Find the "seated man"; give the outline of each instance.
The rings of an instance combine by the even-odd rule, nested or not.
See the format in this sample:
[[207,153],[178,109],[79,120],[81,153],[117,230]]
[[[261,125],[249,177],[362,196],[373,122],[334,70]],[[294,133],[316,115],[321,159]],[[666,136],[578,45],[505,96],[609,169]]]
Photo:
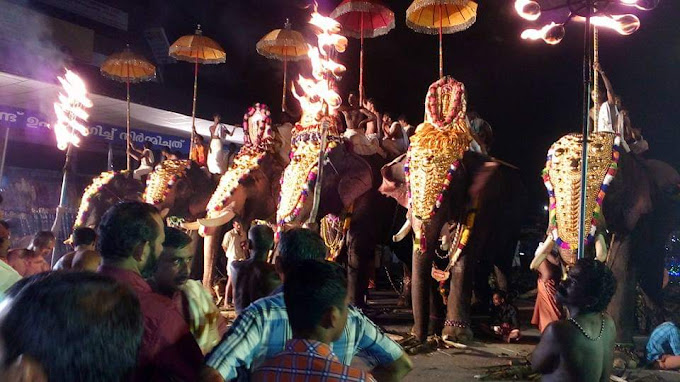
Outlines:
[[254,371],[252,380],[262,382],[280,380],[305,382],[313,375],[315,381],[324,382],[357,381],[375,381],[371,375],[361,370],[343,364],[333,352],[331,346],[332,342],[337,341],[341,336],[347,322],[349,297],[347,293],[347,280],[342,269],[336,263],[308,260],[301,263],[289,274],[289,278],[284,287],[284,298],[293,338],[286,342],[284,351],[267,360]]
[[577,261],[568,274],[567,279],[559,285],[557,293],[558,302],[565,306],[569,314],[569,318],[553,322],[546,327],[539,343],[534,350],[531,361],[533,371],[542,373],[544,381],[609,381],[613,363],[613,355],[616,333],[616,329],[613,319],[604,312],[616,290],[616,281],[611,271],[606,265],[596,260],[584,258]]
[[200,282],[196,280],[189,279],[189,270],[195,249],[191,244],[191,237],[177,228],[165,227],[165,239],[162,252],[158,259],[155,270],[148,282],[154,292],[172,299],[178,309],[183,316],[203,353],[207,354],[219,342],[227,327],[226,323],[212,299],[210,292],[206,290]]
[[384,158],[386,154],[379,145],[377,140],[372,142],[366,135],[366,127],[369,122],[375,121],[375,115],[363,107],[357,104],[356,94],[350,93],[348,97],[348,102],[349,106],[341,110],[345,120],[346,129],[343,136],[349,141],[355,154],[366,156],[370,156],[378,154]]
[[145,176],[149,174],[153,171],[154,167],[155,158],[152,149],[152,144],[150,141],[146,141],[143,146],[143,150],[138,150],[130,143],[128,150],[128,154],[133,158],[139,162],[139,167],[133,171],[133,178],[139,180],[143,180]]
[[517,341],[521,336],[519,324],[517,308],[511,304],[507,302],[507,296],[505,292],[500,290],[494,292],[492,297],[493,305],[490,325],[494,335],[500,338],[505,342]]
[[233,262],[231,264],[231,274],[233,278],[233,286],[234,294],[233,299],[236,313],[239,314],[249,305],[253,302],[272,293],[281,283],[278,275],[273,265],[267,263],[269,251],[273,248],[274,240],[274,234],[271,228],[266,225],[256,225],[251,227],[248,233],[248,239],[250,251],[250,255],[249,260]]
[[[229,380],[236,378],[240,369],[255,369],[268,359],[285,349],[285,343],[292,338],[283,293],[279,292],[257,301],[244,310],[234,323],[221,342],[208,357],[207,365],[215,369],[211,377]],[[412,369],[411,361],[402,348],[388,337],[372,322],[359,311],[351,306],[348,310],[347,325],[340,338],[334,342],[332,348],[339,361],[349,366],[355,356],[360,357],[369,367],[375,367],[371,373],[380,380],[399,380]],[[278,253],[275,266],[285,285],[288,273],[299,263],[304,260],[323,260],[326,255],[326,246],[319,235],[307,229],[297,228],[283,233],[278,245]]]
[[[95,250],[96,244],[96,233],[92,228],[86,227],[79,227],[74,230],[72,235],[73,241],[74,251],[68,253],[61,257],[53,267],[54,270],[81,270],[96,271],[100,264],[101,258]],[[75,262],[76,267],[73,266]]]
[[680,369],[680,327],[674,322],[665,322],[653,330],[646,347],[646,357],[647,361],[657,368],[667,370]]
[[42,274],[20,281],[8,291],[8,299],[0,308],[0,381],[96,382],[116,382],[125,380],[137,362],[138,349],[142,338],[143,326],[139,302],[132,291],[109,278],[91,273],[74,273],[55,272],[48,274]]
[[45,259],[36,252],[30,249],[14,249],[9,251],[7,259],[8,259],[8,263],[17,273],[23,277],[27,277],[50,270],[49,264],[45,260]]

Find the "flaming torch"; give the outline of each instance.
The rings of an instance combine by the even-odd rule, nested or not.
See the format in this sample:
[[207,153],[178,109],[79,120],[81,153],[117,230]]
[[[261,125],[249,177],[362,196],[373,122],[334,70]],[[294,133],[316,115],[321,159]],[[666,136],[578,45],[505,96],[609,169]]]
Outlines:
[[[655,8],[660,0],[563,0],[559,1],[537,0],[515,0],[514,7],[519,16],[530,21],[536,21],[545,14],[561,17],[563,21],[559,23],[552,21],[538,29],[527,29],[522,32],[521,38],[531,40],[543,40],[546,44],[557,45],[565,37],[565,25],[572,20],[585,23],[584,43],[583,76],[583,113],[582,136],[586,138],[592,129],[589,116],[591,87],[597,88],[597,73],[593,74],[593,54],[597,63],[598,51],[598,28],[613,30],[622,35],[629,35],[637,31],[640,26],[640,19],[633,14],[625,13],[631,8],[647,11]],[[588,139],[582,139],[583,143],[581,158],[581,165],[580,216],[586,215],[587,163],[588,159],[587,152]],[[578,258],[584,258],[584,239],[587,233],[583,217],[580,217],[578,240]],[[596,98],[595,107],[599,106]]]
[[[87,90],[84,81],[72,71],[66,69],[65,77],[58,77],[59,82],[61,83],[63,92],[58,93],[58,101],[54,105],[57,121],[53,126],[57,142],[57,147],[61,150],[66,152],[66,157],[65,164],[63,168],[63,175],[59,205],[57,208],[55,220],[51,230],[56,235],[64,214],[66,199],[68,175],[70,171],[73,147],[79,147],[81,139],[80,136],[87,136],[89,132],[87,128],[83,123],[87,121],[89,114],[84,110],[93,106],[92,102],[87,96]],[[52,255],[52,266],[56,262],[55,251]]]

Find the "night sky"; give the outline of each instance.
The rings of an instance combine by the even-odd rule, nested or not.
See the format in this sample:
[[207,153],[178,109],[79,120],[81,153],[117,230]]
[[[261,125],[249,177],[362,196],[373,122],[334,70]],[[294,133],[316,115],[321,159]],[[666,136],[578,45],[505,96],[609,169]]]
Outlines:
[[[567,132],[580,131],[581,116],[583,32],[582,23],[568,25],[565,39],[557,46],[520,40],[520,32],[531,24],[515,15],[512,0],[479,0],[477,23],[466,31],[444,37],[445,73],[465,83],[469,94],[468,105],[489,122],[494,130],[495,138],[492,155],[519,166],[530,192],[533,210],[538,211],[546,201],[545,191],[539,177],[549,145]],[[159,0],[137,1],[124,0],[110,3],[130,13],[130,29],[128,39],[137,50],[150,54],[142,35],[144,28],[163,26],[170,43],[182,35],[192,33],[197,23],[201,24],[205,34],[219,42],[227,51],[227,63],[222,65],[205,65],[200,68],[198,115],[208,120],[215,111],[221,113],[226,122],[239,123],[246,107],[253,102],[267,102],[275,111],[280,103],[282,64],[258,55],[255,49],[256,42],[270,30],[283,27],[286,17],[313,42],[313,35],[307,24],[311,10],[304,0]],[[641,128],[650,145],[649,156],[680,166],[680,151],[676,147],[680,139],[680,107],[677,94],[680,82],[680,0],[662,0],[658,8],[650,12],[636,12],[643,23],[638,33],[626,37],[607,31],[600,33],[600,61],[630,113],[633,125]],[[437,36],[418,34],[406,27],[404,19],[410,0],[391,0],[386,2],[396,14],[396,28],[386,36],[366,41],[366,95],[375,99],[379,109],[396,114],[406,114],[414,126],[422,121],[426,88],[437,78]],[[160,104],[186,114],[191,113],[192,66],[186,62],[160,66],[162,86],[172,90],[164,100],[144,100],[148,105]],[[359,40],[350,39],[350,48],[339,58],[349,68],[340,85],[344,95],[357,87]],[[341,0],[321,0],[320,11],[328,15]],[[288,78],[295,78],[298,70],[309,73],[305,65],[292,64]],[[291,96],[288,103],[293,106],[296,102]]]

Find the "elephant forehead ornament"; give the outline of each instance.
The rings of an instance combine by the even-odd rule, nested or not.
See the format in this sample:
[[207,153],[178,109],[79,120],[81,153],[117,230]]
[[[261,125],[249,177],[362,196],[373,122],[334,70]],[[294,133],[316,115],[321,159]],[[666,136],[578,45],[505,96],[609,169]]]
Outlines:
[[160,204],[166,197],[179,178],[186,176],[186,172],[190,165],[190,160],[165,160],[149,175],[143,199],[147,203],[154,205]]
[[[573,265],[576,260],[576,253],[578,238],[579,214],[580,210],[581,164],[582,134],[570,134],[561,138],[551,146],[548,152],[546,166],[543,172],[543,179],[548,192],[550,202],[549,213],[548,242],[553,241],[569,254],[566,259],[563,253],[563,260],[569,265]],[[609,185],[616,175],[618,163],[621,138],[615,134],[603,132],[589,134],[588,142],[586,213],[584,217],[585,224],[591,223],[589,232],[585,240],[585,245],[591,244],[595,238],[597,229],[602,223],[601,207]]]
[[[425,121],[419,125],[411,141],[405,165],[405,170],[408,193],[408,202],[412,217],[427,223],[442,204],[444,194],[448,190],[453,174],[460,165],[460,160],[472,140],[466,120],[466,108],[465,89],[463,83],[447,76],[434,83],[429,87],[425,105],[426,109]],[[421,250],[424,250],[425,240],[420,240]]]
[[85,223],[85,216],[89,211],[91,202],[93,197],[103,190],[105,186],[111,182],[116,175],[123,174],[122,172],[103,172],[98,176],[94,178],[91,184],[86,187],[83,193],[74,225],[74,228],[81,226]]
[[266,155],[274,150],[274,134],[272,128],[269,108],[265,104],[257,103],[244,114],[244,145],[235,157],[231,166],[221,178],[217,188],[213,194],[207,206],[207,219],[216,218],[224,214],[227,203],[232,194],[242,180],[246,179],[251,173],[257,169]]

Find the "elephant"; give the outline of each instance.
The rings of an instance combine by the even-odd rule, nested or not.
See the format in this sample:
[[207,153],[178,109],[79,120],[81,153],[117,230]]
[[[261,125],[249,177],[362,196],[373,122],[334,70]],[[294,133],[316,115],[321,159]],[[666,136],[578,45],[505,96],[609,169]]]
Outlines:
[[96,228],[105,212],[112,206],[121,201],[142,201],[142,195],[144,191],[144,186],[140,181],[133,179],[130,172],[124,171],[119,172],[103,172],[98,177],[94,178],[91,184],[86,187],[82,196],[74,227],[85,227]]
[[[623,149],[621,136],[603,132],[589,134],[587,213],[586,223],[590,223],[590,230],[585,242],[585,256],[598,258],[609,266],[617,280],[617,289],[607,310],[617,325],[617,343],[632,345],[636,304],[636,289],[637,283],[654,303],[661,306],[662,300],[661,292],[664,266],[664,246],[671,232],[680,223],[680,205],[677,198],[680,185],[680,174],[668,164],[657,160],[645,159]],[[578,200],[580,179],[582,134],[570,134],[557,141],[549,151],[544,177],[551,201],[548,237],[537,249],[534,264],[539,264],[554,245],[558,244],[561,261],[567,269],[576,261],[576,249],[578,213],[569,201]]]
[[269,110],[264,104],[256,104],[244,115],[244,130],[252,132],[260,132],[260,136],[249,139],[236,156],[232,165],[221,178],[206,207],[206,216],[186,225],[189,229],[198,229],[204,240],[203,285],[210,288],[213,283],[216,257],[220,250],[220,239],[225,227],[235,216],[239,217],[246,230],[253,220],[274,220],[280,187],[280,179],[284,169],[289,160],[286,142],[290,140],[290,127],[284,126],[272,127]]
[[[383,183],[379,191],[396,199],[399,204],[409,209],[404,227],[395,235],[394,240],[402,240],[412,228],[414,235],[411,286],[414,326],[413,332],[418,340],[425,341],[428,334],[441,330],[444,337],[455,341],[464,342],[473,339],[470,327],[470,315],[472,294],[475,283],[483,284],[495,265],[504,274],[508,274],[511,267],[515,246],[519,237],[519,230],[526,198],[526,191],[516,168],[473,151],[465,151],[460,161],[460,165],[452,175],[449,188],[435,213],[425,222],[409,208],[408,187],[405,170],[407,153],[382,168]],[[446,302],[446,319],[442,328],[441,316],[443,312],[442,299],[437,297],[439,291],[431,275],[433,263],[440,249],[449,250],[452,244],[448,232],[460,223],[466,223],[471,229],[467,243],[457,257],[450,260],[451,264],[449,280],[450,291]],[[471,210],[475,210],[474,225],[468,222]],[[429,317],[438,319],[430,323]]]
[[[321,177],[318,210],[314,219],[310,221],[314,203],[313,197],[305,197],[316,188],[316,176],[318,165],[318,146],[301,155],[307,145],[298,145],[298,150],[294,151],[293,159],[285,172],[277,214],[277,222],[281,231],[305,225],[319,227],[322,219],[328,215],[350,218],[344,237],[343,250],[347,255],[348,277],[348,293],[351,303],[363,308],[375,257],[376,245],[382,242],[382,238],[387,237],[396,211],[396,203],[380,194],[378,190],[381,179],[379,171],[385,161],[379,156],[360,156],[352,152],[346,143],[339,136],[335,136],[326,155]],[[310,158],[310,162],[305,162],[304,156]]]

